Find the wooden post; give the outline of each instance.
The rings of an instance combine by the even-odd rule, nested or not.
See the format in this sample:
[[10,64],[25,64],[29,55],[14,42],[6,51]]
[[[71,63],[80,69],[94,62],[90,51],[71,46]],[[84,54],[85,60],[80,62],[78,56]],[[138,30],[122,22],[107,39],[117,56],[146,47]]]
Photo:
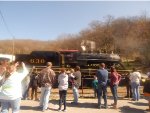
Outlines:
[[83,97],[83,84],[84,78],[82,78],[82,99]]

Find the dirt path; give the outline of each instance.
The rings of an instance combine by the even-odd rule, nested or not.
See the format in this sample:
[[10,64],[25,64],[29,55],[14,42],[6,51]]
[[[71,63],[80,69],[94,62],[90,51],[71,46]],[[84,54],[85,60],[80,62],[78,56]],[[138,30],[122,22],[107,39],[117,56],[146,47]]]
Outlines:
[[[82,98],[82,100],[80,97],[80,103],[77,105],[72,105],[70,104],[71,100],[67,100],[67,112],[65,113],[149,113],[144,110],[147,108],[148,108],[147,101],[144,99],[142,99],[138,102],[134,102],[127,99],[120,99],[118,102],[118,107],[120,107],[116,110],[109,108],[111,107],[110,105],[113,101],[112,99],[108,99],[108,103],[109,107],[108,109],[97,109],[97,99]],[[41,112],[38,108],[39,103],[38,101],[28,100],[22,100],[20,113],[41,113]],[[50,110],[44,112],[47,113],[57,113],[58,105],[58,100],[54,100],[54,99],[50,101],[49,106]]]
[[[123,98],[125,95],[125,89],[123,88],[119,88],[119,96],[118,105],[118,109],[115,110],[111,108],[110,104],[113,103],[112,97],[110,92],[108,89],[108,109],[97,109],[97,99],[93,98],[93,95],[91,90],[84,90],[84,94],[82,95],[82,91],[80,89],[80,95],[82,96],[84,96],[84,98],[80,98],[79,101],[80,103],[77,105],[72,105],[71,103],[73,99],[72,91],[70,90],[68,90],[67,101],[67,112],[65,113],[150,113],[144,110],[148,108],[148,106],[147,101],[143,98],[142,98],[137,102],[131,101],[130,99],[124,98]],[[39,103],[38,101],[30,100],[22,100],[21,104],[21,108],[20,113],[40,113],[43,112],[39,109],[38,108]],[[57,108],[58,110],[58,89],[53,89],[50,98],[49,106],[50,110],[44,112],[47,113],[58,113]],[[8,112],[11,113],[11,112],[12,111]],[[103,101],[102,102],[103,104]]]

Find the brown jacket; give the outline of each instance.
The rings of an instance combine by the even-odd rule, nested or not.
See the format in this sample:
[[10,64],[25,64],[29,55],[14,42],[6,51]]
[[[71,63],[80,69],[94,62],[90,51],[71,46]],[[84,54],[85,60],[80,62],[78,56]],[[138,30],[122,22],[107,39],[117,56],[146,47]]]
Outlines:
[[39,85],[42,87],[51,87],[53,85],[55,78],[55,73],[51,68],[47,67],[45,68],[40,72],[39,77]]

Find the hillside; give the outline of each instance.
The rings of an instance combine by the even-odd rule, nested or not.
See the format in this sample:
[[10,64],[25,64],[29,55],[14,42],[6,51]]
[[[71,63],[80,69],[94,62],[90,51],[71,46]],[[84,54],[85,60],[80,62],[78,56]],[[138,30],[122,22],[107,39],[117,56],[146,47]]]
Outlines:
[[[81,43],[83,40],[87,40],[92,41],[96,43],[96,47],[94,51],[104,51],[108,53],[112,52],[113,51],[118,54],[122,57],[126,59],[136,59],[140,60],[146,65],[150,65],[150,45],[149,47],[150,39],[150,20],[147,16],[143,15],[139,17],[119,18],[115,19],[111,16],[108,16],[104,22],[100,21],[94,21],[90,23],[88,28],[86,28],[78,33],[79,34],[69,34],[60,36],[54,41],[48,41],[28,40],[21,40],[15,39],[14,44],[14,53],[16,54],[21,53],[19,54],[25,53],[29,53],[34,50],[52,50],[71,49],[76,49],[80,50],[81,48]],[[13,53],[13,41],[11,40],[0,40],[0,52],[3,53]],[[87,51],[91,51],[89,50],[87,49]]]

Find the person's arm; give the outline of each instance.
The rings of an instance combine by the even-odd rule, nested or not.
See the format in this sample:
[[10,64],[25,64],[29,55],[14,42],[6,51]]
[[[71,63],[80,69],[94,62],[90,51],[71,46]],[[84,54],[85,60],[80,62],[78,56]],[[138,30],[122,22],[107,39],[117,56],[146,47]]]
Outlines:
[[22,73],[19,73],[19,76],[22,81],[28,74],[28,71],[24,63],[22,61],[22,65],[21,63],[23,69]]
[[95,74],[98,79],[98,71],[96,71]]
[[69,77],[66,73],[66,82],[68,85],[69,79]]
[[54,71],[52,69],[51,71],[51,75],[54,76],[56,75]]
[[74,73],[70,74],[69,73],[69,77],[74,78],[76,77],[72,74]]
[[92,88],[94,88],[94,79],[92,82]]
[[141,75],[139,71],[139,80],[141,80]]
[[121,76],[118,72],[118,85],[121,80]]
[[60,78],[61,74],[59,74],[58,77],[58,83],[60,83]]
[[131,82],[133,78],[131,73],[129,78]]
[[108,79],[108,71],[106,69],[107,76],[105,78],[105,82],[107,85]]
[[110,84],[111,86],[116,85],[118,84],[117,80],[117,76],[115,74],[117,73],[111,72],[110,79]]
[[75,76],[74,79],[75,80],[79,79],[79,77],[77,76]]
[[52,84],[56,83],[56,81],[57,81],[55,72],[52,70],[51,69],[51,73],[50,71],[51,75],[50,77]]

